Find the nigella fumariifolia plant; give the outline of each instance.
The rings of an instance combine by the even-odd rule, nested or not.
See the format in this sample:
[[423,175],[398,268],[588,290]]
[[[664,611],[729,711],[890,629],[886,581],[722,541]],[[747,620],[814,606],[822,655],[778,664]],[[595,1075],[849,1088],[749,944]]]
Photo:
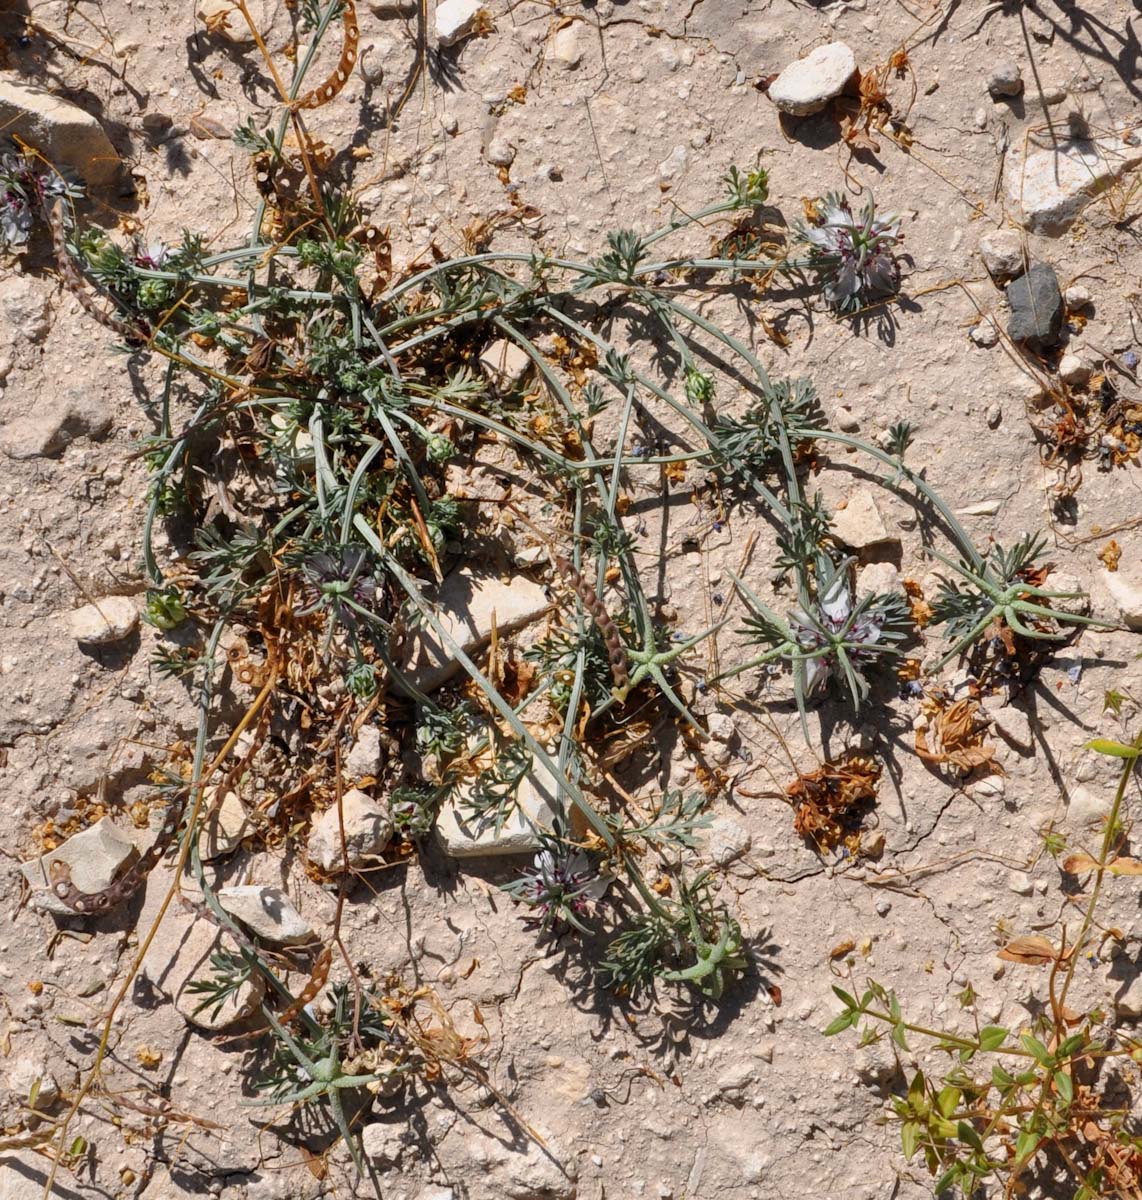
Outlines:
[[809,224],[798,223],[793,227],[808,253],[808,263],[827,301],[840,313],[855,312],[872,300],[894,294],[899,289],[900,271],[894,249],[902,240],[899,220],[895,215],[877,216],[873,198],[869,195],[858,215],[854,214],[847,198],[830,192],[820,203],[818,222]]

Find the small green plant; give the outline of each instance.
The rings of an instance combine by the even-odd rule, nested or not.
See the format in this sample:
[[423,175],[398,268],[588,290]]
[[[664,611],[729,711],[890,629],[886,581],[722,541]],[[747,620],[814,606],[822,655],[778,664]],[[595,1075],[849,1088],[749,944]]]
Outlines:
[[[1015,1030],[991,1024],[959,1032],[929,1027],[909,1021],[896,994],[871,979],[860,996],[837,985],[833,989],[844,1009],[824,1030],[826,1037],[857,1029],[862,1047],[887,1038],[896,1051],[909,1052],[919,1038],[954,1064],[944,1072],[914,1070],[905,1093],[890,1101],[906,1159],[922,1156],[939,1194],[955,1188],[968,1200],[985,1181],[999,1180],[1008,1196],[1026,1189],[1026,1177],[1040,1171],[1040,1184],[1080,1200],[1137,1195],[1142,1172],[1142,1141],[1132,1121],[1132,1105],[1114,1102],[1123,1082],[1114,1065],[1142,1066],[1142,1042],[1111,1024],[1100,1008],[1076,1014],[1067,1003],[1077,963],[1087,954],[1097,932],[1096,911],[1106,874],[1142,874],[1142,863],[1117,856],[1122,834],[1118,816],[1142,749],[1142,733],[1130,744],[1097,739],[1089,748],[1123,761],[1122,771],[1098,856],[1073,855],[1062,864],[1064,871],[1095,876],[1075,942],[1057,946],[1040,935],[1012,938],[999,957],[1036,969],[1049,968],[1048,1005],[1026,1028]],[[960,997],[963,1008],[974,1010],[974,995],[969,987]],[[1057,839],[1050,852],[1061,853],[1064,847]]]

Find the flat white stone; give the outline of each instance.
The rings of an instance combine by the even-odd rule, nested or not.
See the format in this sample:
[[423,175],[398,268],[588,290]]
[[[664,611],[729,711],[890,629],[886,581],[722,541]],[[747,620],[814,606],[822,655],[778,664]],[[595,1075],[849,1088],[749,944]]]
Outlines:
[[834,533],[841,542],[855,550],[859,550],[899,542],[899,537],[889,532],[875,502],[872,489],[860,486],[851,493],[845,506],[834,513],[832,519]]
[[45,157],[57,167],[71,167],[92,186],[103,186],[114,181],[120,169],[120,160],[103,128],[94,116],[42,87],[8,78],[0,78],[0,126],[6,137],[17,136],[44,153]]
[[121,640],[133,632],[138,623],[138,610],[130,598],[122,596],[109,596],[75,610],[67,616],[73,637],[80,643],[92,645],[110,644]]
[[1128,566],[1124,558],[1116,572],[1110,572],[1104,568],[1101,574],[1102,579],[1118,608],[1121,619],[1128,628],[1136,630],[1142,629],[1142,584],[1139,580],[1142,570]]
[[1122,138],[1106,137],[1088,140],[1074,140],[1061,143],[1059,149],[1034,152],[1022,164],[1017,150],[1007,169],[1009,197],[1023,224],[1029,231],[1049,235],[1058,235],[1065,231],[1089,203],[1108,188],[1114,180],[1142,162],[1142,140],[1131,134],[1135,140],[1133,145]]
[[816,48],[805,57],[792,63],[781,72],[768,89],[769,98],[779,110],[791,115],[802,116],[818,112],[833,98],[840,94],[856,72],[857,64],[853,51],[844,43],[834,42]]
[[267,943],[274,945],[297,945],[309,942],[315,937],[313,929],[297,910],[283,891],[277,887],[254,885],[226,887],[218,891],[217,898],[222,908]]
[[245,807],[236,793],[228,791],[218,801],[218,788],[209,786],[204,793],[208,813],[199,836],[199,853],[203,862],[211,862],[232,853],[252,831],[253,827]]
[[532,364],[532,360],[524,349],[512,340],[500,338],[490,343],[480,356],[481,367],[491,379],[502,386],[517,383],[524,375]]
[[51,891],[50,866],[55,860],[64,863],[70,868],[72,881],[80,891],[90,893],[102,891],[111,885],[122,871],[138,858],[137,848],[134,842],[117,827],[109,817],[103,817],[93,825],[69,838],[53,851],[21,866],[21,871],[32,889],[31,903],[37,910],[63,916],[76,916],[75,911],[57,899]]
[[438,43],[442,46],[451,45],[472,33],[476,26],[478,15],[482,7],[480,0],[444,0],[435,9],[435,30]]
[[[478,577],[469,570],[461,569],[454,572],[443,582],[437,602],[438,618],[451,639],[470,654],[484,646],[491,636],[494,615],[498,634],[511,633],[541,616],[550,604],[543,588],[525,577],[517,575],[508,584],[491,577]],[[433,691],[459,670],[459,665],[427,624],[423,624],[411,634],[403,660],[405,670],[413,684],[423,691]]]
[[464,809],[462,794],[454,798],[442,808],[436,823],[436,829],[446,853],[455,858],[498,856],[533,852],[539,847],[538,830],[550,830],[558,810],[555,782],[541,766],[537,767],[520,782],[515,807],[497,836],[493,823],[483,823]]

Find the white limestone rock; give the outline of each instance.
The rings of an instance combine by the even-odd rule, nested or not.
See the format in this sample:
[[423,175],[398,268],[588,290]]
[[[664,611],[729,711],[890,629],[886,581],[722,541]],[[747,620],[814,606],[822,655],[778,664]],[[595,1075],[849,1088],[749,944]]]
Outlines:
[[207,809],[207,813],[199,839],[199,853],[203,862],[213,862],[226,856],[238,848],[242,840],[253,831],[253,826],[244,804],[236,793],[228,790],[219,800],[217,786],[205,788],[204,799]]
[[136,844],[107,817],[103,817],[93,825],[69,838],[53,851],[21,866],[21,871],[32,890],[31,905],[38,910],[60,916],[75,917],[75,911],[58,900],[51,891],[50,868],[55,860],[64,863],[70,868],[72,882],[80,891],[90,893],[102,891],[109,887],[121,873],[138,859]]
[[[482,648],[491,637],[494,614],[496,630],[501,635],[516,631],[542,615],[550,605],[544,589],[524,576],[515,576],[508,584],[491,577],[476,575],[466,567],[450,574],[441,587],[437,603],[438,619],[450,638],[469,655]],[[409,637],[403,658],[405,671],[414,685],[423,691],[431,691],[440,686],[461,668],[428,624],[423,624]]]
[[538,766],[520,782],[515,807],[497,835],[493,823],[483,823],[464,809],[462,792],[443,807],[437,819],[436,830],[446,853],[453,858],[469,858],[527,853],[539,849],[538,830],[550,830],[558,810],[555,783],[542,767]]
[[139,617],[138,611],[133,601],[126,596],[109,596],[70,612],[68,619],[72,635],[78,643],[89,645],[100,645],[111,644],[122,640],[131,634],[137,626]]
[[479,0],[444,0],[435,9],[435,30],[439,46],[449,46],[474,33],[482,6]]
[[872,489],[868,487],[858,487],[851,493],[845,506],[834,513],[832,521],[834,533],[841,542],[857,551],[894,544],[899,545],[900,537],[889,532],[875,501]]
[[490,343],[480,355],[480,364],[486,375],[501,387],[508,387],[519,382],[524,376],[533,363],[524,349],[511,339],[501,338]]
[[1035,233],[1056,236],[1066,231],[1086,206],[1121,176],[1142,162],[1142,140],[1134,133],[1128,137],[1107,137],[1062,142],[1057,149],[1037,151],[1021,162],[1018,150],[1008,164],[1009,198],[1024,227]]
[[998,282],[1005,282],[1023,273],[1025,266],[1022,237],[1015,231],[1008,229],[998,229],[982,235],[979,242],[980,257],[990,276]]
[[120,160],[102,126],[94,116],[45,88],[6,76],[0,79],[0,126],[6,137],[16,136],[38,149],[54,166],[71,168],[90,185],[98,187],[114,182],[119,172]]
[[841,94],[858,70],[854,52],[842,42],[834,42],[816,48],[807,56],[792,63],[781,72],[768,89],[769,98],[780,111],[795,116],[810,115],[823,109],[828,101]]
[[[343,869],[346,859],[350,869],[362,867],[376,861],[388,845],[393,835],[393,825],[386,811],[362,790],[352,789],[342,795],[340,817],[336,804],[326,810],[314,825],[308,843],[308,858],[329,874]],[[345,835],[345,857],[342,853],[341,834],[342,821]]]
[[246,885],[221,888],[217,894],[218,901],[226,912],[244,925],[255,935],[270,945],[288,946],[305,944],[316,938],[313,929],[297,910],[283,891],[277,887],[257,885]]
[[1128,628],[1134,630],[1142,630],[1142,568],[1134,564],[1129,564],[1124,556],[1117,571],[1111,572],[1104,568],[1101,574],[1101,578],[1117,607],[1121,619]]

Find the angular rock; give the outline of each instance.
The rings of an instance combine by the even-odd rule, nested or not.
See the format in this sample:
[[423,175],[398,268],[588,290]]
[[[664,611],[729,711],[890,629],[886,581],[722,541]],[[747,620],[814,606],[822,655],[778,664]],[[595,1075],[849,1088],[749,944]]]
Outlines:
[[463,791],[443,807],[437,819],[436,829],[446,854],[456,858],[469,858],[534,852],[539,846],[537,830],[550,830],[559,809],[554,781],[541,767],[536,767],[519,785],[515,806],[497,836],[493,823],[485,823],[464,810]]
[[578,26],[573,23],[558,31],[552,41],[551,52],[552,58],[568,69],[573,69],[579,66],[582,58],[582,49],[579,42]]
[[68,621],[72,635],[76,641],[86,645],[101,645],[115,643],[129,636],[137,626],[139,618],[138,609],[128,596],[109,596],[75,610],[68,614]]
[[1097,792],[1080,785],[1070,790],[1065,817],[1072,827],[1077,830],[1100,826],[1111,810],[1113,797],[1109,791]]
[[1119,989],[1114,996],[1115,1013],[1121,1018],[1132,1021],[1142,1020],[1142,961],[1126,965],[1116,963],[1110,969],[1109,978],[1111,983],[1119,983]]
[[[543,614],[550,605],[543,587],[522,576],[514,577],[507,585],[493,578],[476,576],[467,568],[452,573],[442,585],[437,603],[438,619],[450,638],[471,655],[490,640],[494,614],[497,633],[506,634],[518,630]],[[423,691],[435,690],[461,668],[430,627],[422,624],[409,639],[404,668],[412,683]]]
[[80,108],[42,87],[5,77],[0,79],[0,126],[6,137],[17,136],[41,151],[54,166],[71,168],[93,186],[102,186],[113,182],[119,173],[120,160],[98,120]]
[[1052,600],[1049,605],[1059,612],[1074,615],[1089,615],[1091,610],[1091,600],[1082,582],[1077,576],[1064,572],[1051,572],[1047,586],[1054,592],[1068,594],[1065,598],[1061,597]]
[[[376,860],[388,845],[393,833],[393,825],[386,811],[363,791],[352,789],[342,795],[340,817],[336,803],[325,811],[314,825],[308,843],[308,857],[325,872],[330,873],[342,870],[346,860],[350,869],[362,867]],[[343,820],[346,852],[343,858],[341,840],[341,824]]]
[[7,325],[27,340],[33,342],[41,341],[50,327],[49,317],[50,305],[49,294],[39,283],[26,276],[14,274],[5,279],[0,299]]
[[1076,386],[1084,384],[1088,381],[1092,373],[1091,368],[1077,355],[1069,353],[1063,355],[1058,364],[1058,374],[1063,381]]
[[407,1145],[406,1138],[406,1127],[404,1123],[375,1122],[363,1127],[361,1131],[361,1141],[365,1156],[376,1166],[382,1169],[394,1167],[399,1164]]
[[435,9],[435,30],[439,46],[449,46],[474,32],[482,6],[479,0],[444,0]]
[[994,704],[985,704],[985,711],[991,719],[996,730],[1004,739],[1022,751],[1028,752],[1033,749],[1034,739],[1030,721],[1026,713],[1010,705]]
[[1019,65],[1012,59],[1002,59],[995,63],[987,79],[987,88],[993,98],[1001,98],[1014,97],[1023,93],[1024,83]]
[[1004,282],[1022,274],[1025,268],[1025,260],[1022,237],[1015,230],[1001,229],[984,234],[979,241],[980,256],[987,271],[998,282]]
[[1104,568],[1101,573],[1102,580],[1117,606],[1121,620],[1131,630],[1142,630],[1142,568],[1128,561],[1124,555],[1117,571],[1111,572]]
[[316,938],[313,929],[297,910],[283,891],[278,887],[255,885],[221,888],[216,895],[223,909],[268,944],[285,946],[306,944]]
[[841,94],[856,72],[857,66],[854,52],[844,43],[834,42],[816,48],[805,57],[788,65],[769,86],[768,96],[779,110],[790,115],[803,116],[817,112],[824,108],[828,101]]
[[857,577],[857,596],[888,594],[897,593],[900,589],[900,572],[894,564],[881,562],[869,564],[860,570]]
[[510,167],[515,157],[516,151],[514,146],[504,137],[494,137],[488,145],[485,152],[485,158],[490,164],[503,167]]
[[1080,311],[1090,305],[1092,301],[1092,295],[1088,288],[1080,284],[1073,284],[1065,289],[1064,296],[1068,310],[1074,312]]
[[725,866],[746,854],[751,848],[752,840],[750,834],[740,823],[727,817],[720,817],[712,821],[706,833],[706,850],[711,860],[718,866]]
[[1085,207],[1121,176],[1142,161],[1142,143],[1135,133],[1133,143],[1122,137],[1064,141],[1057,149],[1035,152],[1021,165],[1017,152],[1008,164],[1009,196],[1013,206],[1020,214],[1021,223],[1032,232],[1055,236],[1066,231]]
[[358,732],[355,743],[342,763],[344,775],[353,782],[366,778],[375,778],[383,771],[385,756],[379,728],[374,725],[364,725]]
[[72,881],[82,892],[99,892],[110,886],[121,873],[138,859],[136,844],[120,830],[109,817],[103,817],[93,825],[69,838],[53,851],[21,866],[21,871],[32,890],[31,905],[38,910],[60,916],[75,917],[75,912],[57,899],[51,891],[50,868],[54,861],[64,862],[70,868]]
[[112,414],[106,402],[95,390],[74,390],[57,394],[19,418],[13,416],[0,432],[0,447],[12,458],[22,460],[56,455],[73,442],[84,437],[97,440],[105,436],[112,427]]
[[737,731],[733,717],[728,714],[713,712],[707,718],[707,731],[713,740],[727,745],[732,743],[737,738]]
[[1045,349],[1057,343],[1062,330],[1064,306],[1055,271],[1046,264],[1034,264],[1024,275],[1007,285],[1006,294],[1011,310],[1007,331],[1013,341],[1027,345],[1030,349]]
[[208,787],[203,794],[208,813],[199,837],[199,853],[203,862],[211,862],[224,857],[237,849],[243,838],[253,832],[253,826],[245,807],[236,793],[228,791],[218,801],[218,787]]
[[508,387],[519,382],[531,366],[532,361],[528,354],[516,343],[509,339],[497,339],[488,345],[479,358],[481,367],[489,377],[501,387]]
[[210,981],[215,975],[210,956],[221,950],[233,948],[233,941],[215,925],[184,912],[168,914],[141,965],[141,974],[157,989],[172,999],[176,1009],[188,1024],[209,1031],[223,1031],[246,1020],[256,1012],[265,994],[265,983],[260,973],[251,976],[215,1010],[215,1003],[202,1004],[209,996],[189,987],[195,981]]
[[997,344],[999,337],[999,330],[992,318],[988,316],[982,319],[980,323],[972,328],[969,332],[970,339],[977,345],[983,348],[990,348]]
[[841,542],[857,551],[892,544],[899,544],[899,537],[888,531],[875,501],[872,489],[868,487],[857,487],[850,495],[844,508],[838,509],[833,515],[832,524],[835,535]]
[[46,1060],[41,1054],[23,1054],[6,1061],[2,1075],[4,1089],[15,1103],[24,1104],[33,1109],[43,1111],[49,1109],[60,1097],[59,1084],[51,1072]]

